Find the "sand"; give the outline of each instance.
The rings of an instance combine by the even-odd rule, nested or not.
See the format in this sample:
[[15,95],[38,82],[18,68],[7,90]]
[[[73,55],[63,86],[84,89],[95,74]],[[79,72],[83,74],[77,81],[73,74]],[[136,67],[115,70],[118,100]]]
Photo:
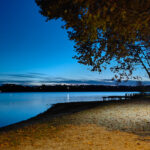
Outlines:
[[[59,113],[55,113],[50,110],[27,122],[22,123],[27,125],[20,128],[12,128],[7,131],[1,130],[0,137],[0,150],[150,150],[150,103],[148,99],[146,100],[142,100],[110,102],[106,102],[94,105],[91,103],[94,107],[89,108],[89,104],[87,108],[85,102],[79,107],[77,108],[75,104],[68,105],[65,109],[67,111],[62,110],[58,104],[55,108]],[[72,113],[71,114],[69,110],[70,106],[73,107],[70,109]],[[52,118],[52,114],[54,115]]]

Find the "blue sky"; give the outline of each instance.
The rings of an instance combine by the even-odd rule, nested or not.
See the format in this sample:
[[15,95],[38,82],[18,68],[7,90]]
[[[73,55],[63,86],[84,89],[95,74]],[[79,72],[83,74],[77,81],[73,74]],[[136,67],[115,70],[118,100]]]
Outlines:
[[94,73],[89,70],[87,66],[79,65],[76,60],[72,59],[75,53],[73,47],[74,43],[68,39],[66,31],[61,28],[62,22],[59,20],[56,21],[54,20],[48,22],[44,21],[47,20],[39,13],[39,9],[36,5],[35,0],[1,0],[0,3],[0,66],[0,82],[13,81],[22,81],[22,83],[27,81],[30,82],[34,81],[36,82],[40,81],[45,82],[43,81],[76,80],[103,80],[112,78],[112,74],[107,70],[101,74],[94,72]]

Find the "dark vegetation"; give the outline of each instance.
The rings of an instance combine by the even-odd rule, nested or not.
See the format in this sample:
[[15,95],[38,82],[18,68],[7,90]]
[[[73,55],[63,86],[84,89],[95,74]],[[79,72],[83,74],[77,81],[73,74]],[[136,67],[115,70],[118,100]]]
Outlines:
[[1,86],[0,87],[0,91],[3,92],[66,92],[70,91],[71,92],[75,92],[94,91],[139,91],[141,92],[146,91],[150,91],[150,86],[111,86],[95,85],[50,85],[34,86],[27,86],[11,84],[5,84]]

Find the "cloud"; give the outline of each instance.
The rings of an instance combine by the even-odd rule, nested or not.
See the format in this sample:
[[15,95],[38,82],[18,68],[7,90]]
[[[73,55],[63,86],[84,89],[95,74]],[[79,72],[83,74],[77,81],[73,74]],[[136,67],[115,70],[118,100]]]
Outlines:
[[54,79],[41,81],[41,83],[45,84],[43,83],[48,84],[49,83],[60,84],[58,83],[63,84],[63,83],[66,84],[64,83],[69,84],[94,84],[95,85],[102,84],[106,83],[104,84],[110,84],[108,85],[113,84],[115,83],[109,80],[81,80],[83,79],[79,80],[70,79],[62,78],[56,78]]
[[26,73],[22,74],[2,74],[0,75],[2,79],[2,77],[4,77],[10,79],[15,79],[18,78],[16,79],[20,78],[22,79],[22,78],[26,79],[25,78],[31,79],[36,78],[42,78],[47,74],[37,73]]
[[35,83],[37,83],[41,80],[44,80],[46,75],[47,74],[37,73],[24,73],[20,74],[0,74],[0,84],[5,84],[9,83],[12,84],[10,83],[15,84],[30,85],[31,85]]
[[13,84],[26,85],[31,85],[32,82],[30,81],[24,80],[26,81],[15,80],[11,80],[3,81],[5,80],[0,80],[0,85],[5,84]]
[[41,73],[37,73],[32,72],[28,73],[28,74],[40,76],[45,76],[47,74]]
[[[95,85],[128,85],[130,86],[137,85],[137,81],[129,80],[128,82],[124,82],[118,83],[109,79],[104,79],[100,80],[96,79],[75,79],[59,77],[51,77],[45,74],[39,73],[27,73],[25,74],[6,74],[0,75],[0,84],[8,84],[6,83],[13,84],[30,85],[39,85],[46,84],[44,85],[59,84],[75,84],[82,85],[80,84]],[[150,81],[143,81],[141,82],[145,85],[150,85]]]
[[103,84],[107,84],[105,85],[110,84],[108,85],[113,84],[111,80],[97,80],[75,79],[71,79],[60,77],[50,77],[45,74],[35,73],[28,73],[26,74],[5,74],[5,80],[4,78],[0,78],[0,84],[7,84],[7,83],[11,84],[15,84],[30,85],[36,85],[47,84],[45,85],[52,84],[96,84],[94,85]]
[[84,84],[91,85],[89,84],[98,85],[114,85],[114,82],[99,81],[93,80],[83,80],[85,81],[81,80],[65,80],[67,79],[63,80],[59,81],[61,80],[34,80],[36,81],[32,80],[0,80],[0,84],[14,84],[29,85],[39,85],[46,84],[44,85],[57,84]]

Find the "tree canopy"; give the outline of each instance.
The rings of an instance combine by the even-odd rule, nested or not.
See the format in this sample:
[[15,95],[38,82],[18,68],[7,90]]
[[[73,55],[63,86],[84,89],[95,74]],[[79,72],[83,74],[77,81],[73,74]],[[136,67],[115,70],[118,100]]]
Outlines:
[[65,23],[64,28],[68,30],[68,34],[69,38],[75,42],[75,48],[76,54],[75,58],[79,61],[77,62],[90,66],[92,71],[98,71],[100,72],[106,68],[110,64],[110,70],[116,74],[115,77],[117,79],[127,79],[131,78],[136,67],[140,65],[146,72],[150,79],[150,0],[62,0],[36,0],[37,5],[40,7],[40,13],[48,18],[46,20],[57,19],[61,18]]

